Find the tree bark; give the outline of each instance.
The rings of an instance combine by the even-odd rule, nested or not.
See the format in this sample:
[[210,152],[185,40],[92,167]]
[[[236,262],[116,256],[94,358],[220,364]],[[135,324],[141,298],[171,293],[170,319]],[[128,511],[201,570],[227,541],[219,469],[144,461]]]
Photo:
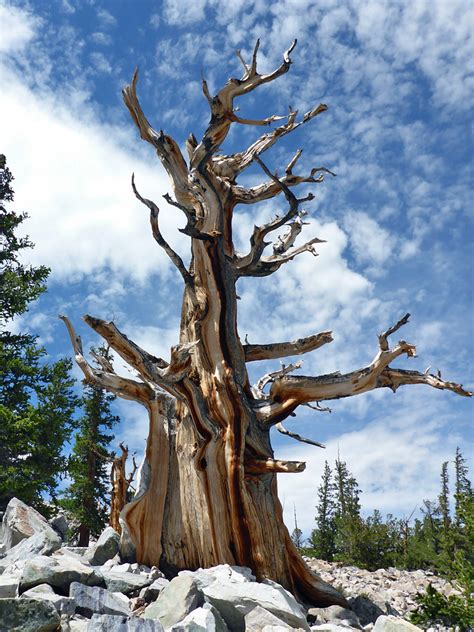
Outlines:
[[[305,463],[276,460],[269,440],[272,426],[294,439],[322,445],[285,430],[280,424],[301,404],[345,397],[388,385],[394,391],[400,384],[422,383],[470,396],[462,387],[433,376],[389,368],[390,361],[402,354],[414,355],[414,346],[402,341],[391,350],[386,339],[408,320],[408,315],[379,337],[379,351],[372,365],[343,376],[295,377],[289,374],[301,365],[289,365],[262,378],[255,386],[250,385],[245,362],[306,353],[332,341],[331,331],[293,341],[262,345],[241,344],[237,326],[237,280],[243,276],[267,276],[306,251],[316,255],[315,245],[322,240],[315,238],[300,246],[294,244],[305,223],[301,203],[313,199],[312,194],[299,200],[290,189],[304,182],[319,183],[330,170],[315,166],[307,177],[292,174],[302,151],[295,152],[282,179],[271,173],[259,157],[279,139],[328,109],[321,103],[296,121],[297,112],[290,112],[286,123],[262,136],[245,151],[228,156],[216,155],[232,124],[266,125],[283,117],[272,116],[256,121],[236,117],[233,100],[289,71],[294,43],[284,55],[282,64],[268,76],[257,73],[258,41],[250,64],[245,64],[242,79],[232,79],[213,97],[203,80],[203,91],[211,109],[211,119],[200,143],[191,135],[188,140],[189,167],[173,138],[154,130],[142,112],[136,93],[137,73],[124,91],[124,99],[142,138],[153,146],[169,175],[176,199],[165,194],[166,201],[184,213],[187,225],[181,231],[190,237],[191,262],[188,268],[160,232],[158,205],[140,195],[133,177],[132,186],[136,197],[149,209],[152,234],[178,271],[184,284],[179,345],[171,349],[169,362],[145,352],[112,324],[86,315],[85,320],[138,373],[139,381],[120,378],[109,365],[101,372],[93,371],[84,358],[80,342],[66,318],[78,363],[87,377],[123,397],[140,402],[149,411],[150,429],[136,497],[122,510],[123,554],[150,565],[159,565],[170,573],[225,563],[250,567],[259,580],[267,578],[277,581],[303,601],[320,606],[347,603],[342,595],[311,572],[302,560],[285,527],[277,491],[277,473],[299,473]],[[281,195],[288,201],[288,211],[265,225],[254,227],[247,255],[236,254],[233,242],[233,211],[237,204],[247,204]],[[249,190],[237,185],[236,177],[252,163],[259,164],[269,181]],[[265,256],[268,235],[282,228],[286,231],[273,242],[273,254]]]

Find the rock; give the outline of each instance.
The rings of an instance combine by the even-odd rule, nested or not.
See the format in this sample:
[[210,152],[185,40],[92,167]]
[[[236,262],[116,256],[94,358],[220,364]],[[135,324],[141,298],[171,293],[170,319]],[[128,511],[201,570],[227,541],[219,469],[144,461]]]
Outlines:
[[141,589],[151,584],[153,580],[144,575],[140,575],[129,572],[123,572],[109,571],[101,569],[101,573],[104,579],[107,589],[114,592],[120,592],[130,596],[137,596]]
[[373,628],[372,632],[422,632],[421,628],[420,628],[405,620],[396,617],[391,615],[381,615],[377,620]]
[[39,556],[27,561],[23,570],[20,583],[20,593],[40,584],[46,583],[56,588],[63,594],[67,594],[70,586],[71,582],[79,582],[90,586],[103,585],[103,580],[102,576],[89,566],[85,565],[73,556],[65,555],[54,557]]
[[215,583],[202,589],[209,602],[217,608],[231,630],[243,631],[245,626],[244,619],[245,615],[258,605],[267,610],[292,627],[310,631],[306,618],[306,613],[291,594],[279,585],[266,579],[264,583],[244,582],[229,584],[221,584]]
[[0,560],[0,570],[4,570],[7,567],[19,561],[26,560],[37,555],[49,555],[60,548],[62,541],[59,535],[51,529],[48,531],[40,531],[29,537],[20,541],[20,542],[8,550]]
[[12,498],[8,504],[5,511],[2,522],[3,530],[3,543],[6,552],[11,549],[24,539],[29,538],[35,534],[42,532],[54,533],[54,531],[43,516],[33,508],[29,507],[17,498]]
[[136,617],[128,618],[124,616],[104,615],[94,614],[91,619],[87,628],[87,632],[163,632],[164,629],[158,621],[147,620]]
[[204,604],[204,606],[194,610],[181,621],[169,629],[169,632],[228,632],[228,629],[224,621],[217,610],[209,604]]
[[49,522],[50,525],[61,537],[64,540],[66,536],[69,529],[69,525],[64,513],[60,511],[57,515],[52,518]]
[[68,597],[57,595],[52,588],[52,587],[47,584],[41,584],[30,589],[21,595],[21,599],[27,598],[36,599],[43,601],[47,601],[53,604],[53,605],[60,615],[73,615],[75,612],[76,605],[74,600]]
[[165,578],[159,578],[155,580],[150,585],[145,587],[140,591],[139,596],[144,599],[146,603],[150,603],[156,600],[159,594],[170,582]]
[[231,566],[227,564],[223,564],[207,569],[199,569],[196,571],[180,571],[177,576],[191,576],[197,583],[200,589],[217,582],[221,584],[255,582],[256,579],[249,568],[245,567]]
[[19,581],[18,577],[10,575],[0,575],[0,598],[15,598],[18,594]]
[[201,606],[204,601],[204,596],[197,583],[191,576],[185,575],[176,577],[161,591],[156,602],[153,603],[146,608],[143,616],[147,619],[159,619],[164,628],[168,628],[182,620],[193,610]]
[[362,626],[372,623],[375,623],[378,617],[385,614],[383,610],[367,597],[361,595],[354,598],[350,598],[349,601],[351,607],[357,616]]
[[352,630],[358,630],[358,628],[347,627],[344,625],[340,625],[333,623],[327,622],[329,623],[324,623],[320,625],[311,626],[311,632],[348,632]]
[[308,610],[308,615],[316,616],[318,621],[323,623],[328,622],[344,625],[358,629],[362,627],[357,614],[352,610],[347,609],[340,606],[335,605],[325,608],[312,608]]
[[113,558],[119,552],[120,535],[111,527],[107,527],[99,538],[97,542],[86,556],[91,565],[95,565],[99,566],[104,564],[107,561]]
[[71,582],[69,595],[76,603],[76,612],[85,616],[91,617],[94,613],[102,614],[123,615],[128,616],[129,612],[129,599],[124,595],[120,593],[112,593],[105,589],[95,586],[86,586],[77,582]]
[[60,629],[61,620],[59,614],[51,603],[34,599],[0,599],[0,632],[52,632]]
[[80,620],[77,615],[74,617],[69,619],[69,620],[65,626],[63,626],[63,632],[87,632],[88,625],[90,620],[86,618],[80,618]]
[[245,632],[262,632],[267,627],[281,627],[285,630],[289,630],[294,629],[269,611],[258,605],[250,611],[244,618],[245,624]]

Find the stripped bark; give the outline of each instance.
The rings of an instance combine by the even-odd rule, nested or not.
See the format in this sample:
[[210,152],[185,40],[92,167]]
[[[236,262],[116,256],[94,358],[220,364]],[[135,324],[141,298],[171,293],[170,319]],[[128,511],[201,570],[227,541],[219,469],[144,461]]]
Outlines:
[[[185,214],[186,225],[182,232],[190,237],[191,262],[188,268],[160,233],[158,206],[133,189],[138,199],[149,208],[153,237],[179,271],[184,285],[179,345],[171,349],[169,362],[154,356],[139,347],[113,324],[87,315],[84,320],[134,369],[140,381],[124,380],[109,367],[92,371],[66,318],[77,361],[86,376],[123,397],[139,401],[149,411],[150,429],[136,497],[121,511],[124,549],[142,563],[159,565],[170,572],[225,563],[249,566],[259,579],[270,578],[282,584],[302,600],[320,606],[347,603],[338,592],[309,571],[292,542],[283,521],[282,508],[277,495],[277,473],[299,473],[306,464],[275,459],[269,438],[273,425],[289,437],[322,446],[285,429],[281,424],[298,406],[317,402],[359,394],[377,388],[423,383],[463,395],[472,395],[461,387],[435,376],[390,367],[390,363],[401,355],[414,356],[414,346],[402,341],[390,350],[387,339],[406,322],[408,316],[379,336],[380,349],[371,365],[345,375],[335,374],[313,377],[291,375],[302,363],[286,365],[267,374],[251,388],[245,363],[307,353],[333,340],[329,331],[288,342],[265,344],[242,344],[237,327],[237,280],[243,276],[267,276],[305,251],[317,255],[314,246],[323,241],[315,237],[300,246],[295,241],[304,228],[307,213],[300,205],[313,199],[312,193],[300,199],[291,190],[301,183],[320,183],[326,174],[335,175],[325,167],[314,167],[306,177],[292,174],[302,151],[296,152],[281,177],[271,173],[259,156],[280,139],[328,109],[324,103],[314,107],[297,123],[297,112],[291,111],[284,123],[261,137],[246,150],[225,157],[218,152],[232,125],[268,125],[282,117],[273,115],[257,121],[235,115],[234,100],[288,72],[295,41],[284,54],[281,65],[265,76],[257,72],[258,41],[249,64],[238,54],[245,70],[241,79],[231,79],[214,97],[203,79],[202,87],[211,111],[210,122],[200,142],[191,134],[186,143],[189,160],[188,168],[176,142],[169,136],[154,130],[143,113],[136,93],[138,72],[123,92],[124,99],[142,138],[153,146],[169,175],[174,196],[164,195],[167,201]],[[265,225],[254,227],[247,255],[236,254],[233,241],[234,207],[279,196],[287,200],[288,210]],[[238,174],[255,162],[269,180],[247,190],[236,182]],[[285,231],[270,242],[267,236],[280,230]],[[267,256],[264,251],[273,242],[273,253]]]

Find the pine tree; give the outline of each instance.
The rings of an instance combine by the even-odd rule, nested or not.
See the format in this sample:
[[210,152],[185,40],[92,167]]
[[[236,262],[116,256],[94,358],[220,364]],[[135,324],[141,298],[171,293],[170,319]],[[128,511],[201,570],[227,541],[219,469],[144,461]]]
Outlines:
[[[96,385],[85,383],[82,404],[84,414],[78,422],[79,427],[69,461],[69,473],[72,480],[64,495],[63,505],[79,524],[77,532],[79,546],[88,546],[90,537],[97,537],[108,523],[109,511],[110,478],[108,471],[108,464],[111,458],[109,447],[114,436],[108,433],[120,419],[111,412],[111,404],[116,398]],[[108,348],[100,347],[96,353],[96,357],[110,361]]]
[[332,561],[335,551],[334,498],[334,485],[332,481],[332,475],[331,468],[326,460],[321,484],[318,489],[318,497],[319,501],[317,506],[316,527],[312,532],[310,539],[310,543],[313,550],[313,554],[318,558],[329,561]]
[[44,362],[45,350],[38,345],[36,336],[29,334],[15,334],[9,331],[9,324],[13,318],[27,312],[29,304],[46,290],[45,282],[50,270],[43,266],[36,268],[26,265],[19,260],[22,251],[34,246],[27,237],[17,237],[15,232],[28,215],[8,210],[7,205],[13,201],[14,195],[11,185],[13,177],[7,166],[5,157],[0,154],[0,241],[2,248],[0,252],[0,510],[4,509],[9,500],[14,496],[47,513],[44,494],[54,498],[59,478],[65,468],[65,458],[62,452],[63,445],[69,438],[74,427],[73,414],[77,400],[72,391],[73,381],[70,375],[71,362],[67,360],[61,360],[52,365]]
[[361,545],[363,541],[363,522],[360,515],[360,502],[359,497],[360,491],[356,480],[347,468],[347,464],[338,458],[335,463],[335,481],[336,497],[334,522],[336,531],[335,538],[336,553],[334,559],[345,563],[362,564]]

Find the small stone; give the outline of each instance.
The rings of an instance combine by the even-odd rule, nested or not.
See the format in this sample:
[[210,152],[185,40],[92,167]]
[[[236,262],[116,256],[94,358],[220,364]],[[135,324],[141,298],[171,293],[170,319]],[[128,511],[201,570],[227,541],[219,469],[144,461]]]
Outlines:
[[139,596],[144,599],[146,603],[150,603],[156,600],[160,592],[170,583],[169,580],[160,577],[154,581],[150,585],[145,587],[140,591]]
[[420,628],[405,620],[391,615],[386,616],[380,616],[377,620],[375,624],[372,632],[422,632]]
[[10,575],[0,575],[0,598],[15,598],[18,594],[19,581],[18,577]]
[[264,608],[258,605],[244,616],[245,626],[245,632],[261,632],[266,627],[274,627],[276,626],[281,627],[285,630],[289,630],[294,629],[286,623]]
[[199,632],[203,631],[210,632],[228,632],[227,626],[217,610],[209,604],[204,604],[203,606],[194,610],[183,619],[169,629],[169,632]]
[[108,590],[115,592],[120,592],[130,596],[136,596],[139,594],[140,590],[152,583],[152,580],[145,575],[136,574],[131,572],[123,572],[109,571],[101,569],[101,572]]

